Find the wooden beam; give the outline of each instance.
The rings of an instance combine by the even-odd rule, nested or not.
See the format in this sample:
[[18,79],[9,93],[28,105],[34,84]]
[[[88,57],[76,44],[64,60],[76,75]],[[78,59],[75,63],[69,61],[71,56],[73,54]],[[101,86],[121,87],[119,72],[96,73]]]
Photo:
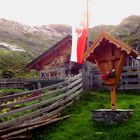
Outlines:
[[124,66],[127,54],[124,52],[123,51],[119,62],[117,72],[116,70],[116,74],[117,78],[116,76],[116,82],[119,82],[117,81],[121,78],[120,77],[123,67]]
[[33,129],[36,128],[43,126],[44,126],[53,122],[54,122],[65,119],[66,118],[70,117],[70,115],[69,115],[62,117],[53,119],[49,121],[47,120],[44,121],[44,123],[33,125],[35,126],[30,126],[26,128],[21,129],[7,134],[2,136],[0,136],[0,138],[4,139],[9,137],[17,135],[22,133]]

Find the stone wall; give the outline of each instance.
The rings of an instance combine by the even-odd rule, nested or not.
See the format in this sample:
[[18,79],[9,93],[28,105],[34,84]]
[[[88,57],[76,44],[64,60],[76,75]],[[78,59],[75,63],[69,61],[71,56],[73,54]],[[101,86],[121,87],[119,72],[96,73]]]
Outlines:
[[99,122],[103,122],[109,124],[117,123],[127,121],[130,116],[132,116],[133,112],[133,110],[127,110],[119,109],[115,110],[107,109],[98,109],[100,110],[96,110],[92,111],[92,116],[93,120]]

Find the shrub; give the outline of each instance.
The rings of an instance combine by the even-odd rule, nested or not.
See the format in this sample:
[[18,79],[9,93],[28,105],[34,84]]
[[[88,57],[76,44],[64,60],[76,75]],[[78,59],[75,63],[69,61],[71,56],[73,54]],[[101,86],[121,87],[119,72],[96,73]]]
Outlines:
[[13,78],[14,77],[14,73],[12,71],[8,70],[3,70],[1,76],[3,78]]

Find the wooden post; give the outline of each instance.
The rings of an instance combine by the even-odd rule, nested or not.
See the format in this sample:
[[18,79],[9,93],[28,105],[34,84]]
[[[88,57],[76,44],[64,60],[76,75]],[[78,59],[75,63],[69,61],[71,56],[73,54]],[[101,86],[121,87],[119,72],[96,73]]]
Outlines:
[[116,86],[112,86],[111,89],[111,104],[112,110],[116,110]]
[[[139,79],[140,79],[140,68],[138,65],[137,67],[138,79]],[[138,85],[139,84],[140,86],[140,81],[140,80],[137,81],[139,81]]]
[[121,56],[118,66],[118,70],[116,72],[116,77],[117,75],[116,79],[117,83],[120,78],[120,76],[122,72],[123,67],[125,63],[126,56],[127,56],[125,52],[123,52],[123,54]]
[[37,88],[40,89],[41,87],[41,83],[37,83]]

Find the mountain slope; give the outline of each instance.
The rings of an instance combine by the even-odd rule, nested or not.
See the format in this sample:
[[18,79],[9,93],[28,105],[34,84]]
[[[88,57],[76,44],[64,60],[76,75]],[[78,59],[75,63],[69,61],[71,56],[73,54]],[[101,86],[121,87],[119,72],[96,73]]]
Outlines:
[[125,18],[124,18],[120,24],[116,26],[108,25],[103,25],[97,26],[91,29],[90,30],[90,40],[94,40],[97,35],[102,31],[104,30],[108,32],[117,38],[118,38],[126,43],[132,47],[136,50],[140,52],[140,16],[133,15]]
[[[35,26],[31,27],[14,21],[9,21],[4,19],[0,19],[0,71],[4,69],[9,70],[9,69],[13,71],[16,69],[22,69],[27,63],[35,58],[54,44],[60,40],[65,36],[68,34],[71,34],[71,27],[66,25],[54,25],[56,24],[49,25]],[[90,29],[89,34],[89,38],[92,42],[95,39],[98,34],[104,30],[108,32],[114,36],[120,39],[137,50],[140,51],[140,16],[138,16],[132,15],[134,16],[127,17],[118,25],[117,26],[111,25],[100,25]]]
[[31,27],[14,21],[9,21],[4,19],[0,19],[0,68],[4,68],[13,66],[24,65],[45,51],[51,46],[60,40],[66,35],[71,33],[71,27],[66,25],[49,25],[35,26]]

